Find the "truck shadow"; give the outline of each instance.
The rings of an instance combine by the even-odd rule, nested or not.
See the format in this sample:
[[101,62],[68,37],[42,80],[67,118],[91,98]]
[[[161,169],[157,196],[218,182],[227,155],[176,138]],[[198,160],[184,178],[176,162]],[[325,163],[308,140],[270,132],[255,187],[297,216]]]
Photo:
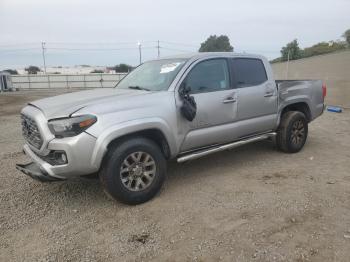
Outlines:
[[[195,180],[201,178],[204,176],[216,176],[218,171],[226,171],[231,172],[230,170],[237,168],[237,169],[251,164],[257,161],[263,161],[271,156],[271,154],[280,154],[275,147],[273,142],[265,140],[267,141],[261,141],[233,149],[209,155],[199,159],[183,163],[179,163],[172,161],[168,166],[168,178],[167,182],[169,183],[168,187],[175,187],[180,184],[182,179],[186,180]],[[234,172],[232,172],[233,176]]]
[[[260,161],[271,156],[271,154],[281,154],[276,151],[272,142],[268,141],[261,141],[256,143],[206,156],[202,158],[180,164],[175,161],[171,161],[168,165],[168,173],[165,185],[160,196],[167,193],[168,190],[175,191],[177,187],[182,187],[189,183],[194,183],[198,180],[208,176],[217,176],[219,171],[225,170],[225,172],[229,172],[236,167],[237,169],[256,161]],[[99,205],[103,202],[113,201],[110,197],[105,194],[97,176],[88,178],[81,178],[60,182],[42,184],[47,190],[51,191],[50,195],[53,199],[50,201],[64,201],[66,205],[74,206],[83,203],[92,206]],[[115,201],[114,201],[117,206],[125,206]]]

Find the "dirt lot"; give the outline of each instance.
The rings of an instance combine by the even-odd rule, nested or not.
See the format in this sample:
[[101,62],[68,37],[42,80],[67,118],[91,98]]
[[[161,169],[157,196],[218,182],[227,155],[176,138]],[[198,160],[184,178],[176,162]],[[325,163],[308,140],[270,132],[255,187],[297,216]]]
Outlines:
[[71,181],[51,183],[36,182],[15,169],[15,163],[28,161],[21,151],[22,141],[18,112],[25,102],[54,94],[45,92],[0,94],[0,261],[215,261],[350,261],[350,110],[340,114],[325,112],[323,116],[311,124],[308,142],[300,153],[291,155],[277,152],[271,142],[265,141],[214,155],[184,164],[171,163],[168,168],[169,176],[160,194],[150,202],[135,207],[123,205],[106,197],[103,192],[98,180],[78,179]]

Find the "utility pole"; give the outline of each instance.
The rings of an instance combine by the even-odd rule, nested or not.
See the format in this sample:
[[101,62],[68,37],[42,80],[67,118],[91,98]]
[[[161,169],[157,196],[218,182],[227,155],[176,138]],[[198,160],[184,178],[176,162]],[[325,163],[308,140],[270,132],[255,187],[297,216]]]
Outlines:
[[159,60],[160,56],[160,42],[158,39],[157,44],[158,58]]
[[142,62],[142,57],[141,48],[141,44],[142,43],[138,42],[139,54],[139,64],[143,63]]
[[290,50],[288,50],[287,61],[287,63],[286,68],[287,66],[286,71],[286,77],[284,78],[288,79],[289,67],[290,54]]
[[43,42],[41,43],[42,47],[42,52],[44,67],[44,71],[46,75],[46,67],[45,52],[46,48],[45,47],[45,42]]

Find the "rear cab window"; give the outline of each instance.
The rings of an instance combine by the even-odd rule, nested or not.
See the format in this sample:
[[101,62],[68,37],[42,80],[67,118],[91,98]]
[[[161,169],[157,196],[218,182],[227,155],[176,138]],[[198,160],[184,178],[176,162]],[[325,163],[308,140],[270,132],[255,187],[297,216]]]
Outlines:
[[264,64],[263,64],[262,60],[255,58],[232,58],[231,61],[231,72],[233,77],[233,81],[236,88],[242,88],[246,87],[255,86],[262,84],[268,80],[267,75]]

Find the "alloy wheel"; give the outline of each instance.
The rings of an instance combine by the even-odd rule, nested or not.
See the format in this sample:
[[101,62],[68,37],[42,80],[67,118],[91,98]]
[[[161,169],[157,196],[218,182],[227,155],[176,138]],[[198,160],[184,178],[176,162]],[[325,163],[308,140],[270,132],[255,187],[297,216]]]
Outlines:
[[302,120],[295,121],[292,127],[291,136],[291,141],[294,145],[298,146],[299,145],[303,142],[305,135],[305,129],[304,124]]
[[130,154],[126,157],[122,163],[120,170],[120,177],[123,184],[128,190],[133,191],[140,191],[144,190],[150,186],[156,175],[156,164],[152,156],[145,152],[137,151],[139,152],[134,152]]

